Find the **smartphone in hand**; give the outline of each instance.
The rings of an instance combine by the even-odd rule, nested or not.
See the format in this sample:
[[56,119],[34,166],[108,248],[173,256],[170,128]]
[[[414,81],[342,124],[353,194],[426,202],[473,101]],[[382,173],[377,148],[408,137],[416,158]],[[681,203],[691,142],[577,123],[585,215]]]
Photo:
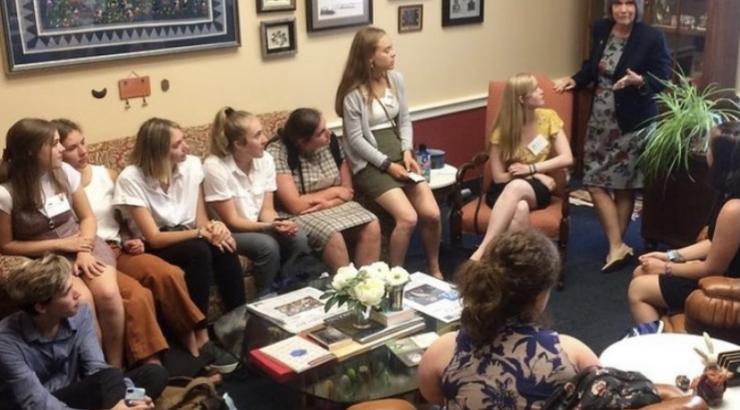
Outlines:
[[145,400],[146,392],[144,388],[128,387],[125,394],[124,400],[127,402],[140,401]]
[[418,174],[413,172],[409,172],[408,174],[408,178],[413,182],[415,183],[419,183],[425,181],[426,179],[422,176]]

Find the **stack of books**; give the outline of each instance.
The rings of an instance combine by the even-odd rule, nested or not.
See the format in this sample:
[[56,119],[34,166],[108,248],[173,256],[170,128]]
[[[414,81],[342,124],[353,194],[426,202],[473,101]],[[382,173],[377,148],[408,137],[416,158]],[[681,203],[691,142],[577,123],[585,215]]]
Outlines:
[[408,308],[397,311],[380,311],[372,310],[370,318],[385,325],[393,325],[411,320],[416,314],[415,310]]

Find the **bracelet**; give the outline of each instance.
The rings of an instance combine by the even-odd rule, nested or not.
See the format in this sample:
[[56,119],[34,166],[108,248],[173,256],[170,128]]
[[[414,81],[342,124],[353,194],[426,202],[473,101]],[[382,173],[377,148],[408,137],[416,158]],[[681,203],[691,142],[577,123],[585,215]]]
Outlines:
[[532,165],[534,172],[532,173],[536,173],[538,172],[536,167],[536,163],[534,164],[532,164]]
[[530,175],[534,174],[533,165],[531,164],[528,165],[529,173]]
[[202,239],[203,237],[203,236],[202,232],[201,227],[197,227],[196,230],[196,239]]
[[678,251],[673,249],[669,249],[666,253],[666,254],[668,261],[673,262],[683,262],[685,261]]

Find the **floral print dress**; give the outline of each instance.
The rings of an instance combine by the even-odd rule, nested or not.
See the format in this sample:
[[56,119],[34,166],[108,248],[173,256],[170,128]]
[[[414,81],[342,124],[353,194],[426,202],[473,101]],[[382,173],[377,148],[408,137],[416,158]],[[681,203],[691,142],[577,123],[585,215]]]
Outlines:
[[530,324],[510,323],[502,328],[492,343],[482,347],[475,347],[462,329],[458,334],[454,355],[442,376],[442,390],[444,394],[445,410],[479,409],[503,410],[514,409],[540,409],[557,388],[573,378],[577,373],[575,368],[563,352],[560,343],[560,338],[556,332]]
[[605,47],[599,65],[599,74],[592,106],[592,111],[588,124],[588,133],[584,149],[584,171],[583,184],[587,186],[595,186],[610,189],[639,189],[643,187],[643,177],[638,167],[638,159],[642,148],[641,137],[635,133],[629,133],[623,134],[620,130],[616,119],[614,93],[612,89],[613,85],[618,79],[614,78],[614,73],[628,39],[610,36]]

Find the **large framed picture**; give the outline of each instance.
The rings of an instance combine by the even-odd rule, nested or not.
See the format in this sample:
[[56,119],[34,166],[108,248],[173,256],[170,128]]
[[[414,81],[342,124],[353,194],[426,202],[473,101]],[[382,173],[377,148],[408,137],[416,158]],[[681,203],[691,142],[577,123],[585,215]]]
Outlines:
[[1,0],[9,71],[17,71],[151,55],[181,52],[222,47],[235,47],[240,45],[238,0],[162,1],[140,0],[128,0],[124,2],[90,1]]
[[373,0],[306,0],[307,9],[306,14],[308,31],[315,31],[371,24],[373,21]]
[[277,56],[291,55],[297,53],[297,48],[295,26],[295,18],[288,18],[279,20],[265,21],[261,22],[260,26],[262,50],[262,54],[263,58],[269,58]]
[[268,12],[283,11],[287,11],[296,10],[296,0],[256,0],[257,10],[258,13]]
[[442,26],[448,26],[468,24],[479,23],[483,23],[484,9],[484,0],[442,0]]

